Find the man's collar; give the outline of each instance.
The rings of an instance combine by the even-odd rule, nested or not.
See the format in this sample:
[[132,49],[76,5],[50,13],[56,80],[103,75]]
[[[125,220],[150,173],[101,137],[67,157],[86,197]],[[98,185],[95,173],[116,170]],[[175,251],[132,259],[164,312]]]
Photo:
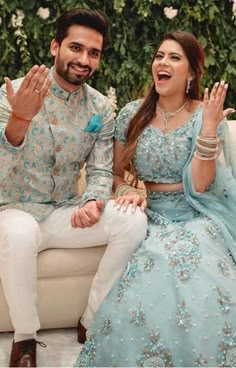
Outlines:
[[76,90],[73,92],[69,92],[62,88],[56,81],[53,75],[53,71],[54,67],[50,67],[52,68],[49,71],[49,77],[52,78],[52,84],[50,89],[52,94],[58,98],[63,99],[61,100],[69,101],[69,100],[71,96],[75,97],[79,95],[80,95],[81,91],[81,87],[80,87]]

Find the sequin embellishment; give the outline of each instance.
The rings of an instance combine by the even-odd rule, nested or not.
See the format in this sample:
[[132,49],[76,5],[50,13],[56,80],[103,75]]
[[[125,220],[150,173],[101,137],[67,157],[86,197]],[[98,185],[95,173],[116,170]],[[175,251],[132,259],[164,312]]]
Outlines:
[[219,354],[218,361],[219,367],[236,367],[236,332],[232,333],[232,326],[226,323],[223,329],[223,338],[219,346],[220,353]]
[[136,365],[140,367],[140,366],[151,367],[158,367],[158,365],[147,365],[151,363],[161,363],[160,367],[172,367],[173,365],[170,351],[169,350],[164,344],[164,343],[161,338],[159,332],[155,332],[153,331],[150,335],[150,342],[145,344],[145,347],[139,352],[137,361]]
[[195,363],[196,367],[208,367],[208,361],[202,354],[198,354],[200,355],[195,359]]
[[118,292],[117,298],[117,302],[120,302],[125,292],[131,284],[136,275],[138,265],[136,253],[135,255],[134,253],[131,259],[128,263],[126,268],[123,272],[119,281]]
[[186,230],[182,225],[174,239],[175,240],[170,240],[165,246],[166,250],[168,251],[168,255],[169,263],[176,271],[178,277],[181,281],[185,281],[193,277],[194,270],[196,269],[200,261],[201,257],[199,247],[199,242],[196,234],[189,230]]
[[225,261],[219,260],[218,265],[218,267],[221,272],[224,276],[228,276],[229,274],[229,270],[228,265],[224,262]]
[[226,313],[230,312],[231,308],[231,306],[235,306],[235,303],[232,302],[232,298],[229,294],[227,295],[223,295],[222,291],[218,288],[217,287],[218,296],[219,294],[218,300],[218,304],[220,305],[222,312],[222,313]]
[[133,311],[132,312],[132,317],[130,323],[132,323],[136,325],[137,327],[141,326],[145,323],[146,319],[145,314],[141,306],[141,303],[139,303],[138,307]]
[[106,318],[103,324],[103,326],[101,330],[101,333],[105,335],[108,335],[111,331],[112,333],[111,320],[110,318]]
[[147,260],[145,261],[144,266],[144,271],[150,272],[153,268],[155,264],[155,260],[154,258],[149,256]]
[[190,318],[191,317],[190,315],[186,308],[186,305],[184,300],[181,304],[182,305],[178,305],[178,309],[176,317],[177,319],[177,323],[179,327],[183,327],[186,328],[190,325],[191,327]]
[[97,350],[96,349],[96,345],[95,336],[96,335],[92,334],[88,336],[87,335],[87,340],[85,345],[84,345],[78,358],[76,364],[79,364],[79,367],[95,367],[95,359]]
[[147,359],[146,359],[143,364],[143,367],[157,367],[157,368],[161,367],[165,367],[165,364],[163,360],[159,357],[152,357]]

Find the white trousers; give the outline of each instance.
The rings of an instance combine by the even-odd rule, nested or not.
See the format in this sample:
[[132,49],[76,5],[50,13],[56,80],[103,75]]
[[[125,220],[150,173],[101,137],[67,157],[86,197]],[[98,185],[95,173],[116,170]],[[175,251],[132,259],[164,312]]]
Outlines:
[[146,235],[147,227],[146,215],[138,208],[133,214],[130,208],[125,212],[114,207],[114,201],[110,200],[106,206],[99,222],[91,227],[82,229],[72,227],[70,222],[75,206],[67,206],[56,209],[44,220],[37,222],[32,215],[18,209],[8,209],[0,212],[0,274],[4,292],[9,308],[10,317],[16,333],[21,334],[34,334],[40,327],[37,309],[37,256],[40,251],[50,248],[81,248],[108,244],[92,283],[87,306],[82,319],[83,325],[88,328],[100,304],[124,268],[132,253],[139,245]]

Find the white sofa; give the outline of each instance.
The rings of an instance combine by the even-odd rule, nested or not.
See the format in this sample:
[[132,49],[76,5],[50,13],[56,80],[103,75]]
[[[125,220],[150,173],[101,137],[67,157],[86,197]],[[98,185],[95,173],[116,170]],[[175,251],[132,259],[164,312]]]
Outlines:
[[[105,246],[82,249],[51,249],[41,252],[38,257],[38,310],[42,329],[52,328],[73,327],[77,325],[78,318],[82,315],[86,305],[89,291],[92,280],[105,249]],[[9,316],[8,309],[0,280],[0,332],[12,331],[13,329]],[[236,169],[236,121],[229,121],[229,125],[231,140],[231,150],[234,152],[235,164]]]

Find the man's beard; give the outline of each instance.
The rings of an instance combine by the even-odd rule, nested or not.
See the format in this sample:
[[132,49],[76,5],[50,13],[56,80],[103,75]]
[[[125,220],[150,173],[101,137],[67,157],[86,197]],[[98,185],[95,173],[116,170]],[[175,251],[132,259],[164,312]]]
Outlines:
[[[56,72],[57,74],[67,82],[73,85],[79,86],[86,82],[92,75],[92,68],[89,66],[84,66],[79,63],[68,63],[66,69],[63,69],[59,60],[58,61],[55,66]],[[87,74],[85,76],[84,74],[82,75],[76,74],[76,70],[72,75],[69,70],[71,65],[74,65],[86,70],[87,70]]]

